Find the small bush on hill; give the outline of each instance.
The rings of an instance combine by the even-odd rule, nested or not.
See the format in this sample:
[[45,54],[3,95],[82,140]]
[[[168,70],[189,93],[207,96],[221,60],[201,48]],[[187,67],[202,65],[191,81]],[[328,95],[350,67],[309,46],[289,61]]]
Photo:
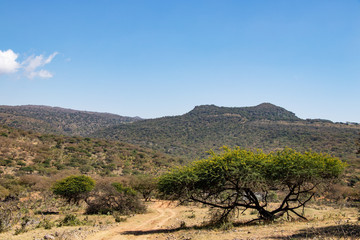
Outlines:
[[70,176],[64,179],[57,182],[53,185],[52,190],[54,194],[59,195],[64,198],[69,202],[67,203],[75,202],[73,203],[78,204],[80,200],[86,200],[87,196],[88,193],[93,189],[95,185],[95,181],[91,178],[87,176],[81,175],[83,176]]
[[63,220],[61,220],[61,221],[58,225],[59,227],[64,226],[75,226],[82,225],[82,222],[78,219],[76,215],[70,214],[69,214],[65,216]]

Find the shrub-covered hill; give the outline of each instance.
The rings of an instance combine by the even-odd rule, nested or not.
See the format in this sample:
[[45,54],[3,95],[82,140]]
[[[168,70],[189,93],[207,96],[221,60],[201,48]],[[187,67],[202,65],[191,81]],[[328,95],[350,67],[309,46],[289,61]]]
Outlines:
[[86,174],[119,175],[160,172],[177,163],[178,159],[156,151],[139,147],[125,143],[87,138],[79,137],[72,137],[53,135],[48,135],[21,130],[9,127],[4,125],[0,125],[0,174],[22,174],[35,173],[41,175],[50,175],[62,170],[71,169],[77,169]]
[[140,118],[125,117],[113,114],[82,111],[54,107],[31,105],[26,105],[24,106],[0,106],[0,124],[2,124],[21,129],[28,130],[44,133],[48,133],[72,136],[84,136],[102,128],[109,127],[123,123],[126,123],[140,120]]
[[210,149],[217,149],[224,145],[233,146],[238,146],[249,149],[259,148],[268,151],[289,147],[299,151],[311,150],[329,153],[344,159],[351,159],[356,160],[357,140],[360,129],[359,125],[336,124],[326,120],[301,120],[293,113],[269,103],[265,103],[254,107],[234,108],[218,107],[213,105],[199,106],[188,113],[180,116],[166,117],[139,121],[129,124],[123,124],[96,132],[92,136],[125,141],[176,155],[186,156],[190,159],[204,156],[204,152]]

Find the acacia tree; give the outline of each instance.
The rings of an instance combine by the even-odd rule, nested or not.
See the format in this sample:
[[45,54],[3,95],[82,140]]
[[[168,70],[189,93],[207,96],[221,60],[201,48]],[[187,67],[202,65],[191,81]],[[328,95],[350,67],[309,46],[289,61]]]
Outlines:
[[68,203],[74,202],[75,204],[79,204],[80,200],[85,200],[87,196],[88,193],[93,189],[95,185],[95,181],[91,178],[87,176],[82,175],[80,176],[72,175],[74,176],[70,176],[58,181],[52,186],[52,190],[54,194],[59,195],[67,200]]
[[145,201],[146,202],[150,201],[152,196],[153,196],[155,191],[157,188],[157,186],[156,181],[154,177],[150,175],[140,175],[132,178],[131,187],[132,185],[133,189],[137,191],[141,194]]
[[[201,203],[212,207],[221,210],[219,221],[227,221],[230,213],[237,209],[242,210],[252,209],[258,211],[259,220],[272,221],[285,213],[292,213],[301,218],[306,219],[303,215],[296,210],[305,206],[314,195],[321,184],[328,183],[340,176],[346,166],[338,159],[325,154],[320,154],[312,152],[299,153],[289,148],[279,151],[266,154],[261,151],[249,151],[238,148],[232,149],[224,147],[222,153],[218,154],[211,152],[211,156],[207,159],[196,161],[187,166],[177,168],[159,178],[158,184],[159,192],[166,196],[181,200]],[[268,210],[268,193],[272,190],[282,191],[285,195],[276,209]]]
[[102,180],[98,181],[93,191],[89,195],[89,197],[86,202],[88,205],[86,212],[88,214],[104,214],[117,212],[123,214],[141,213],[145,212],[146,208],[142,201],[140,199],[137,192],[133,189],[122,184],[117,182],[112,183],[108,181]]

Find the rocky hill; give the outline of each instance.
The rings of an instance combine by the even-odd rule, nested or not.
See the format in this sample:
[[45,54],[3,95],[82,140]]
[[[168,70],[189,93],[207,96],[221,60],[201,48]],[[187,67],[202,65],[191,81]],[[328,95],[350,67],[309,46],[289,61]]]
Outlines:
[[269,151],[285,147],[290,147],[300,151],[311,150],[325,152],[344,158],[356,159],[356,143],[360,126],[335,123],[325,120],[304,120],[299,118],[293,113],[285,109],[268,103],[264,103],[254,107],[232,108],[210,105],[198,106],[188,113],[180,116],[166,117],[139,121],[128,124],[122,124],[95,132],[92,136],[124,141],[148,147],[168,153],[180,156],[186,156],[190,159],[204,156],[209,149],[217,149],[224,145],[235,146],[254,149],[259,148]]
[[205,105],[197,106],[191,111],[187,115],[193,116],[206,117],[227,117],[225,116],[242,118],[244,121],[263,120],[269,120],[276,121],[280,120],[291,121],[296,121],[300,120],[295,114],[283,108],[274,105],[269,103],[263,103],[254,107],[220,107],[213,105]]

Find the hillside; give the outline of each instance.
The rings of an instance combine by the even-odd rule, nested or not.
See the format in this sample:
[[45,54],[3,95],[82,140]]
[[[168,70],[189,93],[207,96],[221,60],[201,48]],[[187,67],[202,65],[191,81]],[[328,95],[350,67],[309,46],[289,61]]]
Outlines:
[[300,151],[311,149],[315,151],[327,152],[345,159],[356,159],[356,143],[360,130],[360,126],[356,125],[337,124],[324,120],[301,120],[295,114],[275,105],[266,103],[253,107],[233,108],[219,107],[212,105],[198,106],[188,113],[180,116],[168,117],[140,121],[129,124],[123,124],[96,132],[92,136],[124,141],[144,146],[175,155],[186,156],[190,159],[205,156],[204,152],[210,149],[217,149],[224,145],[235,146],[235,145],[246,148],[259,148],[269,151],[287,146]]
[[9,106],[0,106],[0,124],[4,124],[21,129],[50,134],[60,134],[68,136],[79,136],[101,138],[111,140],[119,140],[184,158],[189,161],[195,158],[203,157],[209,149],[219,149],[222,145],[237,146],[248,148],[260,148],[268,151],[288,146],[300,151],[311,149],[318,151],[327,152],[345,159],[356,160],[356,143],[360,130],[360,126],[355,124],[351,125],[336,123],[326,120],[311,119],[305,120],[299,118],[293,113],[281,107],[268,103],[264,103],[253,107],[218,107],[214,105],[207,105],[197,106],[191,111],[183,115],[177,116],[143,120],[136,118],[124,117],[112,114],[79,111],[54,107],[28,105],[15,107]]
[[113,114],[82,111],[54,107],[31,105],[25,105],[23,106],[0,106],[0,124],[2,124],[25,130],[31,130],[37,132],[59,134],[70,136],[84,136],[100,129],[117,125],[123,123],[130,123],[141,119],[139,118],[126,117]]
[[21,130],[2,125],[0,125],[0,175],[5,174],[17,175],[32,173],[42,175],[52,175],[63,170],[78,170],[84,174],[117,175],[122,175],[144,173],[155,173],[167,168],[177,163],[178,159],[150,149],[146,149],[126,143],[79,137],[69,137],[36,133]]

